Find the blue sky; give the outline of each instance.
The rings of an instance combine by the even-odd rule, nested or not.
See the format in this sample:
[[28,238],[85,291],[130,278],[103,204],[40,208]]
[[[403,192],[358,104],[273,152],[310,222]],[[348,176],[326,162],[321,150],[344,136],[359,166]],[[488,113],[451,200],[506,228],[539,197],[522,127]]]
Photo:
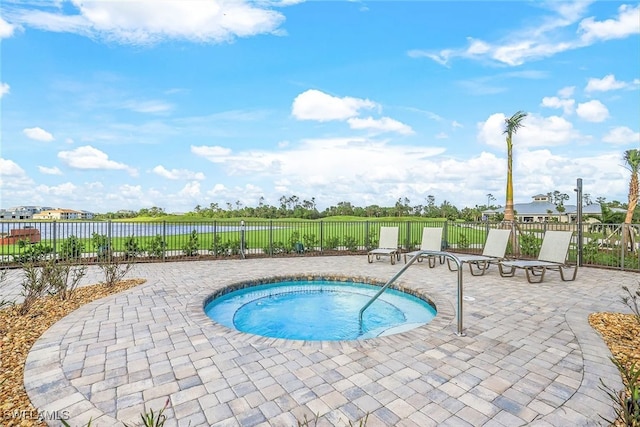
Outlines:
[[296,1],[142,0],[120,1],[5,0],[0,4],[1,96],[0,206],[41,205],[103,212],[157,206],[177,213],[213,203],[256,206],[261,196],[275,206],[282,195],[316,200],[319,209],[347,200],[356,205],[393,205],[398,198],[409,198],[411,205],[424,204],[428,194],[461,207],[486,204],[488,192],[504,205],[506,174],[504,119],[521,109],[529,114],[514,139],[514,201],[528,203],[533,195],[557,190],[569,194],[574,204],[576,178],[583,178],[585,194],[626,202],[629,176],[622,159],[625,149],[640,148],[640,5],[636,2],[506,1]]

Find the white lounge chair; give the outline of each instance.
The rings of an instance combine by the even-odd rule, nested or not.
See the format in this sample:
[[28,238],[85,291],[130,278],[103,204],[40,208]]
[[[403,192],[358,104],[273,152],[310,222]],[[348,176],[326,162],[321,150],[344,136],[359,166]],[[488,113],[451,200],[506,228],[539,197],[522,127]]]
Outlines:
[[372,263],[374,259],[380,259],[381,256],[389,256],[391,260],[391,264],[395,264],[396,260],[400,260],[400,252],[398,246],[399,227],[383,227],[380,228],[380,236],[378,248],[372,250],[368,252],[368,262]]
[[[484,275],[492,263],[496,264],[504,260],[507,247],[511,233],[511,229],[490,229],[485,242],[482,254],[478,255],[454,254],[462,264],[468,263],[470,271],[473,276],[477,276]],[[451,271],[456,271],[457,267],[452,266],[452,260],[447,257],[447,262],[448,266]],[[477,267],[475,272],[473,266]]]
[[[578,267],[567,264],[566,260],[572,236],[572,231],[546,231],[543,240],[539,255],[537,260],[512,260],[499,262],[498,266],[502,277],[513,277],[517,268],[525,269],[529,283],[539,283],[543,281],[546,270],[559,270],[562,281],[571,281],[575,280]],[[573,270],[571,275],[565,278],[565,270]]]
[[[442,247],[442,240],[443,228],[427,227],[423,227],[422,239],[419,251],[414,251],[404,254],[404,262],[407,263],[407,258],[411,258],[417,256],[420,251],[428,250],[433,251],[441,251]],[[429,267],[435,267],[435,262],[436,256],[425,254],[423,255],[419,255],[418,262],[422,262],[422,259],[427,258],[429,262]]]

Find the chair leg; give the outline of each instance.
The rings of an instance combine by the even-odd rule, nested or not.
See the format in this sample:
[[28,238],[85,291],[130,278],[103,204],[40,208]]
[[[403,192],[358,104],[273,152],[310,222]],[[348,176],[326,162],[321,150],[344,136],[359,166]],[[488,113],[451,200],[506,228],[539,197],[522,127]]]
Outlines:
[[450,257],[449,259],[448,257],[446,261],[448,266],[448,267],[450,271],[457,271],[457,267],[456,269],[452,268],[451,261]]
[[[535,267],[526,267],[525,269],[527,277],[528,282],[531,283],[541,283],[543,280],[545,275],[546,269],[546,267],[541,267],[541,272],[538,276],[535,272]],[[531,280],[535,277],[539,277],[539,280]]]
[[509,270],[506,270],[505,266],[499,262],[498,266],[501,277],[513,277],[515,274],[516,267],[510,266],[509,265]]
[[436,265],[436,258],[431,256],[430,256],[426,259],[428,259],[429,265],[430,268],[434,268]]
[[373,259],[372,254],[367,254],[368,263],[373,263]]
[[[480,276],[485,274],[490,265],[490,263],[486,261],[476,261],[472,262],[468,262],[470,271],[473,276]],[[472,266],[472,265],[472,264],[476,266],[477,269],[475,273]]]
[[564,269],[561,265],[559,268],[560,274],[562,281],[571,281],[575,280],[577,273],[578,267],[577,265],[572,267],[569,266],[565,268],[568,270],[573,270],[571,278],[569,278],[565,279],[564,270]]

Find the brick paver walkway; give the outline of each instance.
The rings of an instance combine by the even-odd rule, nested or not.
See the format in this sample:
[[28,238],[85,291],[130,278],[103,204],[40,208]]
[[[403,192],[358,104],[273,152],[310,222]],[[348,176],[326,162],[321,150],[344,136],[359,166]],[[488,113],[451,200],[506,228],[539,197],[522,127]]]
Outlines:
[[[622,387],[619,376],[599,335],[588,325],[587,314],[598,311],[625,311],[620,285],[637,285],[638,274],[582,267],[575,282],[561,282],[557,273],[549,273],[543,284],[529,285],[521,271],[513,278],[501,278],[494,267],[483,277],[473,277],[465,271],[464,338],[456,335],[456,274],[441,265],[431,269],[424,263],[413,265],[397,283],[428,295],[438,308],[438,316],[428,325],[396,335],[362,341],[342,342],[305,342],[263,338],[228,330],[208,319],[202,311],[203,300],[215,290],[237,282],[275,276],[307,274],[366,277],[386,281],[403,265],[381,261],[368,265],[364,256],[346,256],[187,262],[137,265],[129,276],[148,279],[141,287],[85,305],[54,325],[35,343],[25,366],[25,386],[34,406],[43,411],[69,411],[71,426],[93,421],[92,426],[119,426],[138,422],[140,413],[148,409],[160,410],[169,398],[167,426],[295,426],[306,419],[319,426],[355,426],[368,413],[367,426],[582,426],[603,424],[600,416],[613,417],[612,404],[599,386],[599,379],[618,390]],[[102,279],[94,267],[83,282],[96,283]],[[17,295],[16,286],[7,286],[4,295]],[[13,271],[9,281],[17,283],[19,274]]]

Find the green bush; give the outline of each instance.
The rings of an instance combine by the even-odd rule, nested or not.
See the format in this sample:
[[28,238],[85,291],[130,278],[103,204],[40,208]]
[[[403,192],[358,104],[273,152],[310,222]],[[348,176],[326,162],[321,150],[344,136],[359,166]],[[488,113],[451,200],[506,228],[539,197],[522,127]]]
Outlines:
[[324,249],[332,250],[336,250],[340,244],[340,238],[336,236],[337,237],[332,237],[328,238],[325,240]]
[[155,235],[147,244],[146,251],[150,257],[154,257],[161,258],[164,256],[166,248],[166,243],[160,234]]
[[81,257],[84,249],[84,245],[80,239],[73,235],[71,235],[66,239],[62,241],[59,255],[62,260],[79,260]]
[[37,263],[45,259],[49,254],[53,253],[53,248],[42,243],[38,243],[32,244],[28,241],[24,240],[20,240],[18,243],[18,247],[23,251],[18,255],[13,255],[14,262],[22,263]]
[[193,229],[187,241],[182,248],[183,254],[190,257],[198,256],[199,252],[198,235],[197,230]]
[[358,242],[356,238],[352,236],[345,236],[343,241],[343,245],[346,247],[348,251],[350,251],[354,252],[358,250]]
[[540,250],[541,246],[541,241],[536,237],[534,233],[522,233],[519,240],[521,253],[524,255],[535,257],[537,256]]
[[309,235],[305,234],[302,239],[305,247],[306,251],[313,251],[319,244],[319,240],[314,233]]
[[124,241],[124,255],[125,259],[130,259],[135,258],[143,252],[142,248],[136,239],[132,235]]

